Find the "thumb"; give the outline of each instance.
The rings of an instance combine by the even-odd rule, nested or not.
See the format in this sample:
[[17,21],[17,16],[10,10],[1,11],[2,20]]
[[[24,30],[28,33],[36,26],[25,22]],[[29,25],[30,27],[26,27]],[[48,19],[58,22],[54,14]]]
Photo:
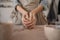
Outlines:
[[26,15],[25,13],[24,18],[25,20],[29,20],[28,17],[27,13]]
[[26,14],[26,18],[28,18],[28,14]]

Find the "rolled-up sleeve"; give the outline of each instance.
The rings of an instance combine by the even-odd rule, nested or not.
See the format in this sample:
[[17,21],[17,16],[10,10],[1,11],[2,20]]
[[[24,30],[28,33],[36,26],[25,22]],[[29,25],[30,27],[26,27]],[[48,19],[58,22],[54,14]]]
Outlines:
[[16,8],[18,5],[21,6],[21,3],[17,1],[19,0],[13,0],[13,7],[16,9],[14,10],[18,10]]
[[48,1],[46,0],[42,0],[40,4],[41,5],[45,8],[44,9],[45,11],[48,7]]

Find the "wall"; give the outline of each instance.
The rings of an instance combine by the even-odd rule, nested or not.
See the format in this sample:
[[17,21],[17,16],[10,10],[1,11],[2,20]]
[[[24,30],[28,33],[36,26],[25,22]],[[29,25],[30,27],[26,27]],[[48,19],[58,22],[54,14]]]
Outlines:
[[11,20],[10,16],[13,9],[14,8],[0,8],[1,12],[0,11],[1,15],[1,18],[0,19],[1,23],[6,23],[10,21],[11,21]]
[[[0,0],[0,22],[3,23],[8,23],[6,22],[11,21],[10,16],[13,9],[13,3],[8,1],[9,2],[5,1],[7,2],[3,1],[2,3]],[[4,6],[1,6],[2,5]]]

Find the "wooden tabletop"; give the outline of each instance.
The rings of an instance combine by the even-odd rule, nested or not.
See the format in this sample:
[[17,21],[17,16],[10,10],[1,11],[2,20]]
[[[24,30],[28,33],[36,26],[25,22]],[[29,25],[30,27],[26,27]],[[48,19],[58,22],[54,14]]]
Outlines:
[[0,29],[4,31],[3,35],[4,33],[3,38],[5,40],[47,40],[46,36],[45,38],[44,30],[44,26],[42,25],[40,26],[36,25],[39,26],[35,28],[30,30],[28,29],[24,29],[20,28],[22,27],[22,25],[18,25],[8,24],[0,24],[0,27],[4,29]]

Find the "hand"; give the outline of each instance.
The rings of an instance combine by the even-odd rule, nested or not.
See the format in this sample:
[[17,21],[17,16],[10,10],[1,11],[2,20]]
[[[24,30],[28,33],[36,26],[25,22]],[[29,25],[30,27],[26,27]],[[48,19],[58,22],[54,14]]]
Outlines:
[[28,23],[28,25],[30,29],[35,27],[36,25],[36,19],[35,14],[31,13],[30,14],[30,19],[29,17],[30,23],[29,25]]
[[28,12],[24,12],[26,13],[22,13],[22,18],[25,17],[23,18],[28,18]]
[[36,19],[35,14],[34,10],[33,12],[32,10],[29,14],[30,18],[28,19],[33,20],[31,19]]
[[35,27],[36,21],[35,15],[34,15],[31,13],[29,13],[29,16],[31,17],[27,18],[23,17],[22,20],[23,18],[22,22],[25,27],[26,28],[30,29]]
[[26,24],[25,26],[24,22],[27,21],[28,17],[28,13],[26,12],[27,13],[23,13],[22,16],[22,23],[26,28]]

